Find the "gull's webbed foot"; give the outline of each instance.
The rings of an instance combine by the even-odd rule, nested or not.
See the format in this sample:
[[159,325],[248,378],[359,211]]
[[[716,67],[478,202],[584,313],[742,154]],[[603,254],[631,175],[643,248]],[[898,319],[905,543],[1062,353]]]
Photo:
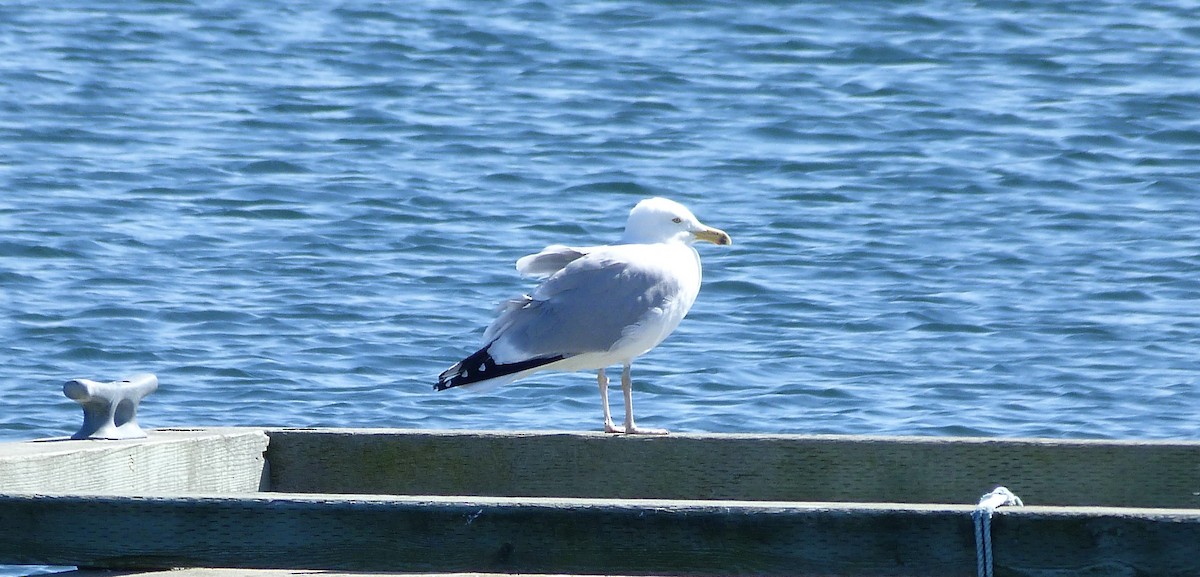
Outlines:
[[669,431],[665,429],[653,428],[646,428],[634,426],[632,427],[626,427],[624,431],[625,433],[633,435],[668,435]]

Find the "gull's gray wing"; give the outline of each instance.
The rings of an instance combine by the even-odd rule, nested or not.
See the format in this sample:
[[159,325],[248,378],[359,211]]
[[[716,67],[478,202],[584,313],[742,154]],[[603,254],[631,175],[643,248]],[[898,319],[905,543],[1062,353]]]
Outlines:
[[[680,293],[680,280],[670,274],[667,268],[627,258],[636,247],[626,245],[617,250],[601,250],[576,258],[536,288],[534,295],[508,301],[501,315],[485,332],[485,342],[496,342],[492,353],[525,358],[577,354],[608,351],[633,327],[644,321]],[[517,358],[504,358],[504,362],[514,362]]]

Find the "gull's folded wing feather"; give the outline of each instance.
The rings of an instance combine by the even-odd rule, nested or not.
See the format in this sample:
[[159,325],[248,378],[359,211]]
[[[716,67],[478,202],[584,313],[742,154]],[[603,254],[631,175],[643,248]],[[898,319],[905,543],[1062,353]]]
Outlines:
[[493,342],[493,354],[507,363],[527,358],[561,355],[565,356],[608,351],[634,328],[661,313],[667,302],[679,294],[679,281],[663,267],[648,266],[627,258],[628,251],[600,250],[575,259],[540,285],[531,296],[508,301],[502,314],[488,329],[484,339]]
[[549,277],[565,267],[572,262],[584,256],[591,251],[587,248],[579,248],[562,245],[551,245],[536,254],[526,256],[516,260],[516,268],[521,276],[543,279]]

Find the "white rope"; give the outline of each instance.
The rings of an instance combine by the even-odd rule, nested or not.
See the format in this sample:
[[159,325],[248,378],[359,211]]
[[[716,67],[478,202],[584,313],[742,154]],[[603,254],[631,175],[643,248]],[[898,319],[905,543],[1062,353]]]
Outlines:
[[990,524],[992,515],[997,507],[1009,505],[1023,506],[1021,499],[1003,486],[998,486],[992,491],[982,496],[972,515],[974,523],[977,555],[977,577],[993,577],[993,562]]

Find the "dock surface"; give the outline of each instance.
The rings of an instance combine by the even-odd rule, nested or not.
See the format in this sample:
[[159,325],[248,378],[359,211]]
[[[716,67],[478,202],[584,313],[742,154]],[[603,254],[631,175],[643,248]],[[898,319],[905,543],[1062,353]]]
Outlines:
[[195,570],[197,577],[325,572],[452,574],[808,575],[973,575],[976,565],[975,505],[981,495],[1002,484],[1024,499],[1026,506],[997,509],[990,526],[997,575],[1198,575],[1200,567],[1200,443],[771,435],[687,434],[655,438],[585,433],[517,433],[381,430],[216,428],[154,431],[143,441],[48,440],[0,445],[0,563],[86,566],[127,570],[225,567],[246,573]]

